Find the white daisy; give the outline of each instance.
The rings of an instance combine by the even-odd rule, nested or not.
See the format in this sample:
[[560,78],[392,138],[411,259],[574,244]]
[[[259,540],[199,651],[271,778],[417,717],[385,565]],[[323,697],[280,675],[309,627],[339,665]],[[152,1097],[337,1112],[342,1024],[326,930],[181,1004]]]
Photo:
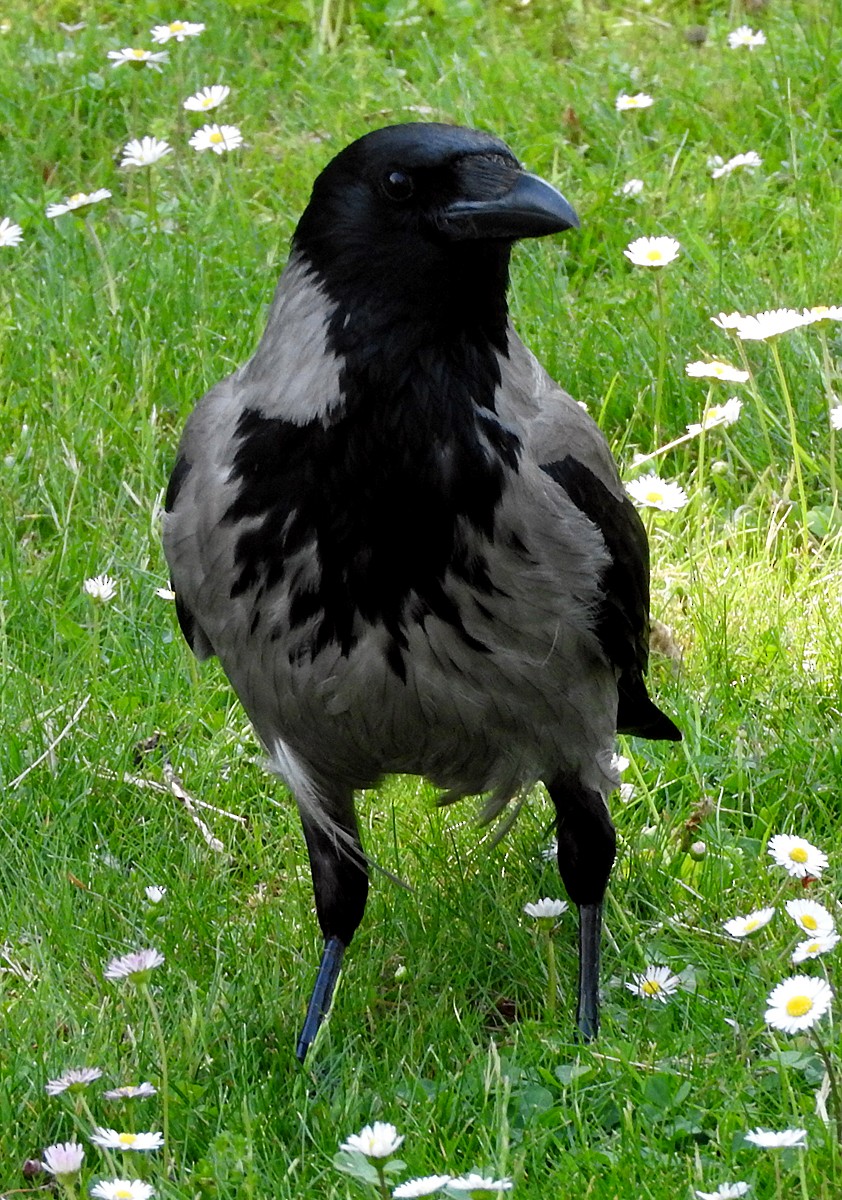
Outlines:
[[729,314],[721,312],[716,316],[710,318],[713,323],[723,330],[736,330],[745,318],[738,312],[735,311]]
[[838,404],[830,409],[829,414],[830,423],[832,428],[837,431],[842,429],[842,404]]
[[736,329],[737,335],[741,340],[766,340],[811,323],[801,312],[787,308],[774,309],[743,317]]
[[568,908],[567,903],[558,899],[542,898],[537,902],[525,904],[523,911],[528,915],[537,919],[549,919],[553,920],[561,916]]
[[616,193],[618,195],[628,197],[639,197],[645,186],[643,180],[636,178],[632,178],[623,183]]
[[773,989],[767,1000],[768,1007],[764,1016],[767,1024],[788,1034],[794,1034],[810,1028],[829,1010],[833,997],[833,992],[829,984],[823,979],[799,975],[784,980]]
[[115,1179],[113,1180],[101,1181],[93,1186],[90,1195],[101,1200],[148,1200],[155,1195],[153,1187],[146,1182],[135,1179],[131,1180]]
[[194,23],[177,20],[165,25],[155,26],[150,33],[154,43],[163,44],[171,40],[182,42],[187,38],[197,36],[203,32],[206,28],[203,23]]
[[389,1123],[376,1121],[373,1125],[366,1125],[359,1134],[350,1135],[347,1140],[340,1145],[340,1149],[352,1153],[359,1153],[370,1159],[377,1159],[386,1158],[394,1154],[404,1140],[404,1135],[398,1135],[396,1127]]
[[816,958],[833,950],[840,940],[840,935],[834,930],[816,935],[812,938],[799,943],[791,957],[792,964],[799,964],[809,959]]
[[111,1128],[96,1127],[89,1139],[95,1144],[106,1149],[113,1149],[125,1151],[151,1151],[159,1149],[163,1146],[163,1135],[159,1132],[120,1132]]
[[111,959],[104,970],[104,977],[112,981],[120,981],[127,979],[131,982],[140,982],[145,981],[150,971],[163,964],[165,960],[163,954],[156,950],[149,948]]
[[732,1183],[723,1183],[713,1192],[707,1192],[699,1190],[695,1190],[695,1196],[700,1200],[737,1200],[745,1195],[749,1191],[750,1187],[748,1183],[740,1181]]
[[750,27],[746,25],[742,25],[735,30],[729,33],[727,38],[729,47],[734,48],[746,47],[750,49],[766,44],[766,37],[761,31],[753,32]]
[[64,202],[47,205],[46,216],[52,219],[70,212],[85,210],[93,205],[111,197],[112,193],[107,189],[102,188],[88,194],[82,192],[74,194],[66,198]]
[[141,139],[130,140],[123,148],[123,157],[119,167],[140,167],[152,165],[168,154],[172,153],[172,147],[164,140],[160,140],[151,136],[146,136]]
[[230,87],[223,85],[214,85],[201,89],[183,101],[183,106],[186,110],[201,112],[216,108],[223,103],[230,93]]
[[85,593],[98,602],[105,603],[112,599],[117,594],[117,582],[107,574],[85,579],[83,586]]
[[238,148],[243,142],[243,138],[238,126],[211,124],[204,126],[193,134],[189,141],[189,145],[199,152],[210,150],[218,154]]
[[708,406],[704,411],[701,423],[692,423],[687,425],[688,433],[695,436],[709,429],[720,426],[730,426],[738,420],[742,409],[742,402],[736,397],[732,397],[723,405],[716,405]]
[[834,306],[819,305],[803,309],[803,314],[805,321],[812,324],[826,320],[842,321],[842,306]]
[[154,52],[139,48],[124,48],[120,50],[108,51],[107,56],[112,62],[112,67],[117,68],[123,65],[129,65],[137,69],[146,68],[161,71],[161,63],[168,61],[169,57],[168,52]]
[[712,360],[708,362],[702,361],[695,361],[687,364],[685,370],[688,377],[697,378],[707,378],[731,382],[746,382],[749,378],[749,372],[736,367],[720,360]]
[[635,503],[645,507],[650,507],[667,512],[677,512],[688,503],[687,493],[680,485],[664,480],[654,472],[649,473],[626,483],[624,487]]
[[765,926],[772,918],[775,912],[775,907],[768,907],[753,912],[745,916],[739,916],[724,922],[724,929],[733,938],[740,939],[745,937]]
[[751,171],[762,165],[762,160],[756,152],[750,151],[745,153],[737,154],[725,162],[720,156],[714,156],[708,160],[708,166],[712,168],[711,173],[714,180],[729,174],[737,168],[744,167]]
[[60,1179],[66,1179],[78,1173],[81,1169],[85,1153],[84,1148],[75,1142],[54,1144],[43,1151],[43,1165],[51,1174]]
[[13,246],[17,245],[21,242],[23,235],[22,227],[14,223],[8,218],[4,218],[0,222],[0,247],[5,246]]
[[57,1095],[67,1091],[79,1091],[102,1076],[102,1071],[98,1068],[74,1068],[66,1071],[56,1079],[49,1080],[44,1087],[48,1095]]
[[138,1085],[123,1085],[113,1089],[108,1090],[103,1093],[104,1098],[111,1100],[119,1100],[141,1098],[148,1098],[157,1094],[157,1090],[149,1081],[145,1081]]
[[745,1134],[745,1140],[761,1148],[806,1147],[806,1131],[802,1129],[789,1129],[777,1132],[759,1128]]
[[809,935],[821,934],[833,931],[835,923],[832,915],[829,910],[819,903],[809,899],[795,899],[787,901],[785,907],[787,912],[801,929]]
[[645,93],[638,93],[634,95],[630,95],[625,93],[620,93],[615,102],[615,107],[617,111],[625,111],[648,108],[654,104],[653,97]]
[[413,1198],[430,1195],[441,1190],[452,1178],[448,1175],[433,1175],[409,1180],[397,1186],[391,1195],[398,1200],[409,1200]]
[[768,845],[768,851],[777,865],[784,867],[792,877],[802,878],[809,877],[818,878],[828,864],[827,856],[820,850],[804,839],[793,835],[779,834],[771,838]]
[[510,1191],[513,1187],[513,1180],[506,1178],[496,1180],[491,1177],[484,1177],[473,1171],[464,1176],[456,1178],[452,1178],[447,1186],[449,1190],[467,1192],[473,1197],[480,1197],[485,1194],[497,1193],[501,1191]]
[[625,256],[635,265],[651,267],[661,267],[670,263],[679,255],[680,243],[674,238],[663,236],[653,237],[643,236],[632,241],[624,251]]
[[678,989],[680,981],[667,967],[650,965],[644,972],[633,975],[633,982],[624,986],[643,999],[660,1001],[666,1003],[669,997]]

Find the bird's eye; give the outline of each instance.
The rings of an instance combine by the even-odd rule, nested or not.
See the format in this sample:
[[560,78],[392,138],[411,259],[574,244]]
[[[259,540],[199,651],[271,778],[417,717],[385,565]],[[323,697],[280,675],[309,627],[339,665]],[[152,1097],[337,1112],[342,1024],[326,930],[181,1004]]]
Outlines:
[[411,176],[407,172],[395,169],[387,172],[382,181],[383,190],[389,199],[400,202],[408,200],[414,193],[414,182]]

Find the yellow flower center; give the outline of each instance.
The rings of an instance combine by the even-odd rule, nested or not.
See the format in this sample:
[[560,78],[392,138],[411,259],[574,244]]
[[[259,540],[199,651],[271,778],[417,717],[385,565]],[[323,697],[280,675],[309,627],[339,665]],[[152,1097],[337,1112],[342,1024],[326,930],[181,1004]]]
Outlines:
[[219,144],[224,142],[224,138],[221,132],[215,132],[209,135],[209,141],[215,144]]
[[819,941],[813,941],[808,943],[806,947],[806,951],[811,954],[817,953],[820,949],[821,945]]
[[136,59],[141,60],[145,59],[149,53],[144,49],[132,49],[131,52],[132,56]]
[[170,32],[175,34],[184,30],[185,26],[183,22],[179,21],[176,21],[169,24],[168,28]]
[[133,1200],[133,1196],[131,1190],[127,1188],[116,1188],[113,1193],[114,1200]]
[[213,106],[213,97],[208,96],[201,100],[201,106],[203,109],[207,109]]
[[790,850],[790,860],[799,864],[803,864],[807,862],[808,857],[807,852],[802,846],[797,846]]
[[647,980],[642,983],[641,988],[641,994],[648,996],[654,996],[659,994],[662,989],[661,984],[655,980]]
[[645,500],[647,503],[656,504],[662,502],[664,498],[663,492],[656,489],[651,489],[645,493]]
[[657,262],[661,261],[662,257],[660,250],[651,247],[646,253],[646,257],[649,262]]
[[745,932],[751,932],[757,928],[759,924],[759,920],[756,918],[746,921],[745,928]]
[[83,201],[88,197],[83,193],[76,193],[68,198],[68,204],[77,204]]
[[818,922],[811,914],[803,914],[800,919],[803,927],[808,930],[813,931],[818,930]]
[[821,315],[825,314],[829,311],[829,307],[825,305],[814,306],[810,311],[813,315]]
[[801,1017],[809,1013],[813,1006],[813,1002],[808,996],[802,995],[797,995],[788,1000],[785,1007],[787,1014],[792,1017]]
[[134,1145],[137,1140],[137,1136],[133,1133],[120,1133],[118,1136],[118,1140],[122,1146],[126,1146],[129,1147]]

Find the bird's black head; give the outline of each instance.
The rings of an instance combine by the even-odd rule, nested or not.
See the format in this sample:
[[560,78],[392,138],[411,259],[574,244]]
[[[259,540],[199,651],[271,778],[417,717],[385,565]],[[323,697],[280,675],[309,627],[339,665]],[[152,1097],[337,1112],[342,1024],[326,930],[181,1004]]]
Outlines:
[[313,266],[329,296],[344,307],[363,306],[367,320],[402,315],[417,321],[430,317],[447,322],[460,313],[480,314],[493,309],[505,316],[505,294],[510,248],[514,240],[557,232],[579,225],[573,209],[554,187],[524,170],[504,142],[484,132],[436,123],[413,123],[377,129],[347,147],[320,173],[292,244]]

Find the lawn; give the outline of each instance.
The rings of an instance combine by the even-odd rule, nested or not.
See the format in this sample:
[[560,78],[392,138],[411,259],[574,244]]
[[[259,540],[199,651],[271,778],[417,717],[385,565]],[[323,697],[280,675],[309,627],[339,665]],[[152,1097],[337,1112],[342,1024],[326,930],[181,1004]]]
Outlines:
[[[9,2],[0,9],[0,222],[0,472],[0,682],[3,704],[0,837],[0,1196],[39,1191],[51,1178],[35,1166],[48,1146],[76,1139],[86,1148],[82,1172],[61,1185],[70,1200],[115,1177],[139,1181],[114,1198],[179,1197],[351,1200],[436,1172],[511,1180],[517,1200],[690,1200],[696,1193],[805,1200],[836,1200],[842,1191],[840,1060],[834,1009],[791,1034],[764,1019],[771,990],[793,974],[838,987],[838,950],[790,962],[803,937],[785,904],[808,899],[835,917],[841,869],[842,651],[839,477],[842,311],[771,337],[743,338],[711,317],[842,303],[842,30],[837,6],[806,0],[728,6],[665,0],[585,3],[388,0],[269,3],[209,0],[178,12],[150,3]],[[359,800],[363,841],[379,871],[327,1025],[302,1070],[293,1051],[321,948],[296,806],[262,767],[260,749],[217,663],[196,667],[178,631],[160,543],[160,508],[179,433],[196,398],[251,354],[314,176],[346,142],[381,124],[430,118],[479,126],[503,136],[528,167],[556,183],[578,210],[582,229],[515,249],[510,303],[523,340],[602,425],[631,487],[652,469],[678,495],[671,512],[641,500],[652,546],[655,640],[649,688],[685,731],[680,746],[621,739],[625,788],[611,800],[621,844],[605,910],[603,1029],[594,1045],[575,1042],[576,915],[568,910],[549,931],[523,905],[564,893],[548,848],[551,804],[537,791],[499,845],[468,802],[442,810],[425,782],[392,778]],[[365,1159],[337,1155],[340,1143],[374,1121],[391,1122],[405,1138],[387,1188],[355,1177]],[[803,880],[773,861],[768,842],[781,833],[805,838],[828,858]],[[166,1134],[163,1149],[108,1150],[90,1143],[93,1128]],[[643,235],[676,239],[679,253],[665,266],[636,265],[623,251]],[[107,963],[146,947],[164,958],[137,980],[105,978]],[[220,154],[190,146],[196,130],[215,122],[237,126],[243,141]],[[172,150],[150,166],[120,167],[128,141],[165,138]],[[745,1139],[754,1130],[805,1130],[802,1147],[764,1148]],[[686,364],[717,359],[749,376],[731,382],[686,374]],[[204,25],[200,33],[156,45],[151,29],[176,18]],[[182,101],[211,84],[231,88],[219,108],[190,112]],[[771,921],[738,939],[723,924],[769,906]],[[560,987],[555,1013],[548,1002],[547,937],[555,947]],[[111,195],[49,218],[46,208],[103,188]],[[45,1086],[82,1067],[102,1075],[67,1091]],[[168,55],[150,66],[107,57],[129,47]],[[156,1094],[115,1101],[105,1091],[145,1081]],[[669,970],[660,996],[638,983],[650,966]],[[727,36],[745,24],[765,38],[731,47]],[[85,582],[106,573],[114,588],[91,595]],[[618,108],[620,95],[653,99]]]

